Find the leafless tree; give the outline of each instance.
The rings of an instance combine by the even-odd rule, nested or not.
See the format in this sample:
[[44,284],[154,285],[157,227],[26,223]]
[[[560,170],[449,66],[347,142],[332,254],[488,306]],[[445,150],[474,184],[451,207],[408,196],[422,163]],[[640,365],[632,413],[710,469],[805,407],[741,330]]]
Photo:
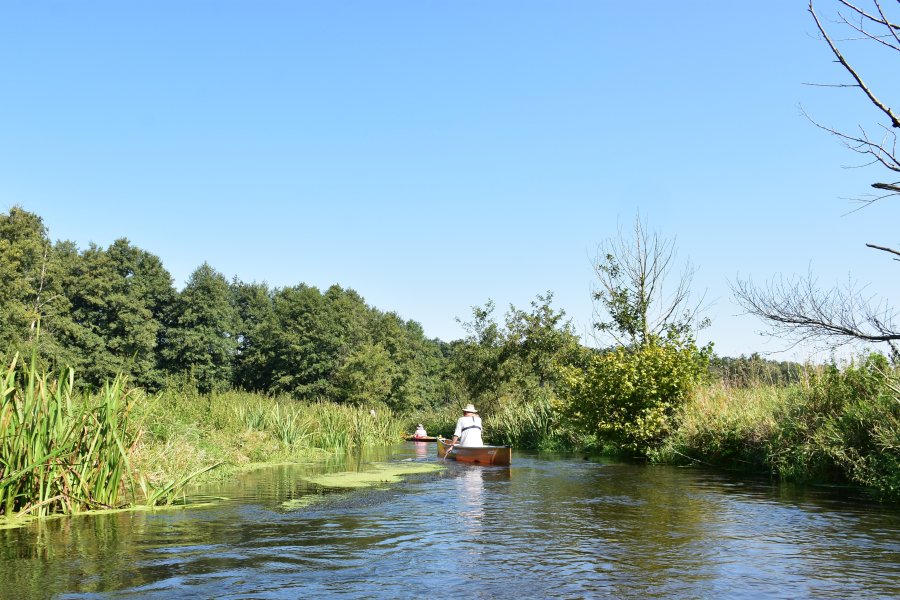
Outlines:
[[[694,304],[691,300],[691,284],[696,270],[687,262],[678,278],[673,277],[676,255],[674,239],[661,238],[658,234],[649,232],[640,217],[636,217],[631,238],[620,231],[617,238],[611,238],[599,246],[594,265],[597,281],[593,294],[594,302],[594,327],[600,332],[607,334],[620,344],[635,347],[644,346],[653,339],[662,339],[674,336],[681,337],[707,325],[709,320],[698,318],[704,307],[702,297]],[[674,282],[674,287],[665,287]]]
[[[900,51],[900,14],[892,18],[884,8],[885,3],[879,0],[869,0],[865,5],[844,0],[835,0],[845,8],[837,10],[834,25],[848,32],[849,37],[835,38],[826,27],[823,20],[816,11],[813,0],[809,4],[809,11],[822,38],[851,82],[837,85],[857,88],[867,101],[875,108],[884,120],[873,126],[858,125],[858,132],[851,133],[811,120],[818,127],[839,138],[848,149],[864,156],[870,164],[880,165],[900,178],[900,157],[897,150],[897,131],[900,127],[900,115],[881,98],[856,66],[847,59],[841,47],[861,41],[873,44],[887,53]],[[870,198],[866,202],[871,203],[888,196],[900,194],[900,181],[872,183],[872,187],[886,193]],[[888,75],[894,80],[897,74],[893,72]]]
[[[900,331],[894,325],[895,312],[887,302],[865,294],[865,288],[852,284],[829,291],[820,289],[811,273],[806,279],[776,280],[761,288],[747,281],[740,281],[732,287],[737,300],[750,313],[762,318],[776,331],[798,341],[823,342],[831,348],[854,342],[886,343],[891,346],[893,356],[900,357],[895,344],[900,340]],[[889,4],[883,0],[831,0],[835,6],[834,17],[826,20],[817,12],[815,2],[810,0],[808,8],[822,41],[826,44],[849,82],[831,85],[857,89],[866,103],[875,108],[880,120],[873,125],[860,125],[852,132],[823,124],[807,115],[814,125],[836,137],[850,150],[864,157],[867,165],[881,166],[893,177],[900,177],[900,159],[897,148],[897,131],[900,127],[900,117],[863,74],[862,67],[847,58],[847,48],[853,44],[866,43],[872,50],[890,53],[900,51],[900,0]],[[871,184],[880,193],[860,201],[867,205],[891,196],[900,195],[900,181],[882,181]],[[900,251],[885,245],[866,243],[867,247],[898,256]],[[893,84],[898,72],[888,72]]]
[[765,319],[776,335],[780,334],[799,342],[825,343],[833,348],[856,342],[887,343],[896,355],[895,343],[900,337],[893,325],[895,311],[890,305],[865,294],[865,289],[850,281],[845,288],[834,288],[829,291],[820,289],[812,274],[804,278],[791,279],[777,278],[762,288],[741,280],[733,287],[737,298],[749,312]]

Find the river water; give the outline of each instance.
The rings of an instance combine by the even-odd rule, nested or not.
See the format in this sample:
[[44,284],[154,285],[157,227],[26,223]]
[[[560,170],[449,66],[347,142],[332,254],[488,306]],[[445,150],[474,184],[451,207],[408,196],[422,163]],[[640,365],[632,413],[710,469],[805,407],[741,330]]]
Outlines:
[[[54,519],[0,532],[0,598],[38,598],[362,598],[385,599],[442,596],[474,598],[900,598],[900,509],[869,503],[838,488],[797,488],[692,469],[626,464],[574,456],[514,453],[512,467],[478,467],[447,461],[444,472],[406,476],[401,483],[367,490],[333,491],[303,481],[304,474],[365,469],[371,461],[437,461],[434,444],[406,443],[398,447],[313,465],[276,466],[252,472],[228,483],[205,487],[192,496],[195,501],[223,497],[206,506],[149,513],[133,512]],[[311,497],[318,501],[305,507],[290,506],[290,501]]]

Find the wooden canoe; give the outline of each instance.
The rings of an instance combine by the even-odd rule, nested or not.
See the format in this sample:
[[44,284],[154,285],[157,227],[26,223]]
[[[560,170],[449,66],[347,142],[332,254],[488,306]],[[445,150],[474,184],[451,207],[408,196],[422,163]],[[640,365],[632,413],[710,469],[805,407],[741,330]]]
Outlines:
[[407,441],[426,442],[435,442],[439,439],[434,436],[417,437],[410,435],[403,438]]
[[443,438],[439,437],[437,441],[437,449],[439,458],[449,458],[454,459],[460,462],[464,462],[485,465],[508,466],[511,464],[511,446],[478,446],[470,447],[452,446],[450,441]]

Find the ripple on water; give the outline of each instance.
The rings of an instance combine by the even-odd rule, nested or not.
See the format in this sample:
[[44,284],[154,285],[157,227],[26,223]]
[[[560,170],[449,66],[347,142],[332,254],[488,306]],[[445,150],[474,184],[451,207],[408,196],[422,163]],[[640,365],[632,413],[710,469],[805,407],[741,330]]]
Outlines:
[[[289,468],[258,472],[244,480],[206,491],[233,499],[215,507],[106,520],[91,518],[33,531],[43,545],[54,548],[53,560],[23,551],[0,563],[0,581],[23,587],[36,580],[45,594],[68,598],[290,598],[309,597],[394,599],[422,593],[492,598],[831,598],[900,596],[900,519],[893,508],[848,504],[821,495],[784,497],[775,487],[746,484],[690,470],[584,461],[579,458],[516,455],[511,469],[482,468],[450,463],[441,474],[411,477],[384,489],[349,492],[322,491],[309,486]],[[320,493],[323,502],[287,510],[284,500]],[[399,448],[398,458],[407,458],[412,449]]]

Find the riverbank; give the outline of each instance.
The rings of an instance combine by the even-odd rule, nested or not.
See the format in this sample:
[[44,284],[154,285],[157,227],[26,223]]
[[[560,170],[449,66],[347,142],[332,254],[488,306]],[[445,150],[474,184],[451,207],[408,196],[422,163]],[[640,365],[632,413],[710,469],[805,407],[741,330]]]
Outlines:
[[[238,472],[265,464],[313,461],[341,451],[391,444],[422,421],[430,434],[451,435],[458,408],[450,405],[401,416],[380,405],[374,408],[322,401],[310,403],[240,391],[200,394],[195,390],[174,388],[150,395],[118,378],[92,396],[79,395],[72,372],[55,380],[28,368],[11,366],[0,380],[0,439],[3,461],[0,477],[0,516],[66,514],[125,507],[164,505],[176,500],[187,483],[230,478]],[[885,358],[875,354],[856,364],[807,368],[798,384],[785,386],[759,384],[737,387],[718,382],[698,384],[670,416],[665,433],[645,455],[652,462],[682,465],[696,464],[769,475],[785,481],[844,483],[860,486],[882,501],[900,502],[900,388]],[[511,387],[499,395],[495,408],[484,415],[486,441],[519,449],[570,450],[634,456],[593,432],[575,427],[549,387],[528,395]]]
[[[726,470],[767,475],[786,482],[848,484],[862,488],[879,501],[900,502],[900,386],[896,372],[883,355],[872,354],[848,365],[807,366],[799,372],[798,383],[778,385],[757,381],[732,386],[719,379],[696,384],[667,414],[659,436],[640,451],[617,444],[616,440],[566,418],[571,408],[548,390],[525,399],[511,395],[500,398],[500,409],[485,418],[485,431],[491,443],[543,450],[578,451],[665,464],[710,466]],[[612,394],[607,403],[612,406],[628,402]]]
[[242,392],[201,395],[189,390],[175,390],[149,395],[138,388],[129,387],[124,377],[115,378],[95,394],[80,393],[72,369],[55,378],[37,368],[35,360],[25,366],[17,356],[0,376],[0,517],[34,517],[172,504],[187,484],[230,475],[255,464],[311,460],[342,450],[385,444],[386,440],[400,440],[406,427],[387,410],[322,402],[304,403]]
[[759,385],[743,389],[717,384],[699,388],[675,415],[673,429],[651,456],[654,461],[675,464],[698,462],[719,467],[766,472],[787,481],[810,482],[844,482],[864,487],[880,500],[900,501],[900,391],[892,370],[883,356],[873,354],[859,362],[840,369],[833,365],[807,369],[800,384],[786,387]]
[[377,410],[328,402],[306,403],[240,391],[233,391],[201,395],[192,390],[174,390],[142,397],[135,405],[135,414],[142,437],[135,449],[135,467],[156,482],[189,474],[207,463],[220,462],[221,466],[200,477],[197,481],[226,478],[241,470],[264,464],[311,460],[340,451],[385,444],[387,440],[401,440],[407,426],[387,409],[381,407]]

